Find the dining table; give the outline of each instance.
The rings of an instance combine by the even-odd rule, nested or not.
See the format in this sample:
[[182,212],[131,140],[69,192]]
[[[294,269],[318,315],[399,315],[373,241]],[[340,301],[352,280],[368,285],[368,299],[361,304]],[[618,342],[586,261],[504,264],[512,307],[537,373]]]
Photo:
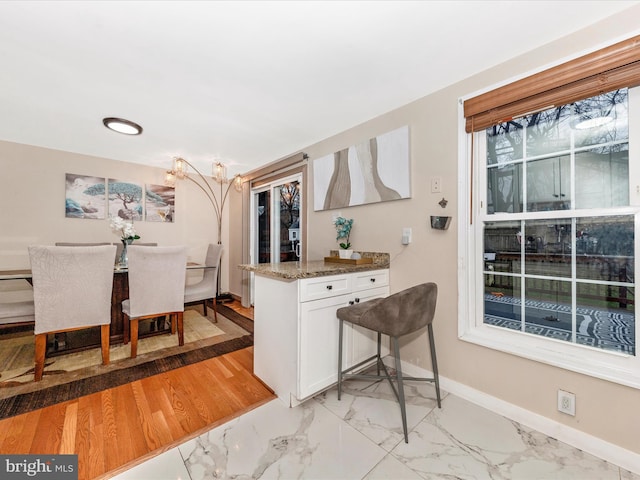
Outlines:
[[[111,345],[124,343],[124,318],[121,305],[123,301],[129,298],[128,275],[128,270],[126,266],[115,264],[114,269],[111,309],[110,341]],[[90,328],[53,336],[47,347],[47,355],[53,356],[64,353],[69,353],[95,347],[100,345],[100,328],[95,326]],[[144,322],[140,325],[139,338],[162,334],[167,332],[169,327],[162,316],[152,322]],[[32,284],[32,273],[30,269],[15,269],[11,270],[0,270],[0,281],[7,280],[25,280]],[[187,272],[213,268],[217,267],[192,262],[188,262],[186,268]]]

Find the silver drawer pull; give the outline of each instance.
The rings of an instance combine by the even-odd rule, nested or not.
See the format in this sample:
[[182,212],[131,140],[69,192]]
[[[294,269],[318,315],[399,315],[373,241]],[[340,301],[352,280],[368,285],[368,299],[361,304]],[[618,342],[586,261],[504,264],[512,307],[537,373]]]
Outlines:
[[332,288],[332,285],[327,285],[326,288],[328,290],[332,290],[333,286]]

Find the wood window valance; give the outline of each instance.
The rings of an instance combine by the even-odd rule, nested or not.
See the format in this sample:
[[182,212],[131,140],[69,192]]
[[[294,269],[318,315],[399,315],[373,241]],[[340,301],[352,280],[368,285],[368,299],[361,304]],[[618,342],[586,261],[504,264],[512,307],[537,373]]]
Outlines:
[[464,113],[466,120],[466,132],[479,131],[494,125],[541,110],[574,102],[620,88],[640,86],[640,35],[626,40],[509,84],[469,99],[464,102]]

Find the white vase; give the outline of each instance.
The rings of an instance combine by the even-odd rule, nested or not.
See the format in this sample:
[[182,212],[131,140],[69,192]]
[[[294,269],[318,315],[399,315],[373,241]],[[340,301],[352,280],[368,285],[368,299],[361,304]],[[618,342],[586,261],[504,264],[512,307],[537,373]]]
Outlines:
[[338,250],[339,256],[339,258],[344,259],[350,259],[353,252],[353,250],[351,249],[340,249]]

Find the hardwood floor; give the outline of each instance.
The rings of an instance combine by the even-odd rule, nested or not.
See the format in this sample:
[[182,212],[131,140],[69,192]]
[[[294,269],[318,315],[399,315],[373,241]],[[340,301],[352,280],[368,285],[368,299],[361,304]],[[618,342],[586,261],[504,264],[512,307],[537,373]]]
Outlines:
[[231,308],[242,315],[254,321],[254,311],[253,307],[243,307],[238,300],[234,300],[233,302],[225,304],[227,306]]
[[236,417],[274,398],[273,393],[253,375],[253,346],[228,354],[100,392],[0,421],[0,454],[78,454],[79,480],[108,478],[136,464]]

